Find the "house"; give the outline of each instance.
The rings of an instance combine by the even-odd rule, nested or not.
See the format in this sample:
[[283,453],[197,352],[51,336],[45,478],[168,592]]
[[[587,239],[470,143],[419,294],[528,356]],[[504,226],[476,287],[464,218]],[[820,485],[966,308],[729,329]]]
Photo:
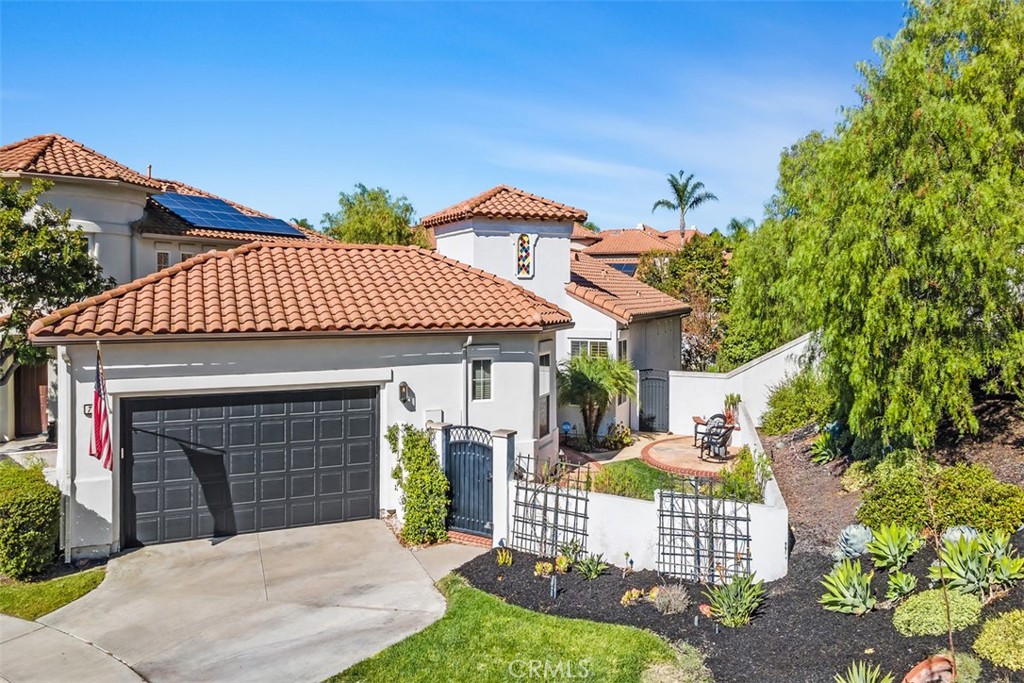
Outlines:
[[[54,184],[41,198],[60,209],[71,209],[71,224],[84,230],[89,250],[106,274],[122,284],[208,251],[228,248],[263,238],[278,241],[323,241],[327,238],[183,183],[142,174],[78,142],[58,134],[46,134],[0,146],[0,178],[27,182],[40,177]],[[10,360],[0,366],[0,393],[0,441],[45,431],[54,409],[52,400],[40,402],[40,392],[46,395],[55,378],[44,366],[9,368]],[[188,211],[189,205],[202,202],[203,214]]]
[[[500,186],[423,219],[436,235],[436,251],[401,246],[347,245],[294,239],[260,242],[199,254],[37,320],[29,332],[34,343],[55,349],[59,428],[56,478],[68,498],[63,530],[68,556],[104,555],[128,546],[375,517],[388,510],[401,511],[401,497],[390,476],[397,460],[384,435],[390,425],[454,423],[495,431],[515,453],[552,463],[558,454],[556,375],[557,360],[585,346],[676,369],[679,363],[678,320],[687,307],[571,248],[572,225],[587,218],[584,211],[506,186]],[[113,471],[89,455],[93,390],[100,353],[112,419]],[[158,194],[150,199],[183,218],[180,205],[166,206]]]
[[678,251],[698,233],[696,229],[661,231],[640,222],[635,228],[602,230],[598,235],[598,240],[585,246],[582,251],[592,257],[600,260],[628,275],[633,276],[636,272],[640,259],[644,254],[652,252],[671,252]]
[[[422,219],[423,226],[433,233],[437,251],[473,266],[512,280],[570,312],[575,325],[557,334],[556,363],[580,352],[629,359],[637,370],[680,371],[681,317],[689,313],[689,306],[629,276],[573,246],[581,236],[579,223],[586,219],[585,212],[503,184]],[[624,397],[608,413],[601,432],[616,421],[639,428],[639,404]],[[579,410],[570,406],[558,410],[558,423],[581,427]],[[542,407],[555,399],[549,396],[540,396]]]

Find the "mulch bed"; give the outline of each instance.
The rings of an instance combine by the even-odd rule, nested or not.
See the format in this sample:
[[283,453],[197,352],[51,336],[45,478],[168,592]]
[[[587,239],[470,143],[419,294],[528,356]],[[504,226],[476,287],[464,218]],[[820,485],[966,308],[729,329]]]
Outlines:
[[935,455],[942,463],[970,462],[988,465],[998,479],[1024,486],[1024,405],[1014,397],[997,397],[978,402],[973,411],[979,423],[979,432],[975,435],[962,436],[950,425],[943,425],[938,434]]
[[841,487],[839,476],[843,462],[828,466],[817,465],[808,461],[810,444],[817,435],[813,427],[805,427],[781,436],[759,435],[772,464],[772,469],[787,504],[793,537],[791,546],[794,553],[810,552],[826,553],[832,550],[843,528],[856,521],[855,513],[861,502],[861,494],[848,492]]
[[[919,661],[945,648],[945,637],[902,637],[892,625],[892,611],[879,609],[861,617],[825,611],[817,602],[823,591],[819,579],[833,567],[829,557],[812,551],[792,555],[788,577],[768,585],[767,599],[751,624],[739,629],[727,629],[700,615],[697,606],[705,600],[700,586],[688,584],[692,605],[681,615],[662,615],[646,601],[626,608],[619,604],[624,591],[631,588],[646,589],[669,582],[653,571],[641,571],[623,576],[620,569],[613,568],[591,583],[574,573],[558,576],[558,596],[550,599],[550,580],[532,576],[536,556],[516,551],[512,567],[497,567],[493,553],[481,555],[457,570],[471,585],[521,607],[559,616],[635,626],[652,631],[672,641],[682,640],[702,648],[716,683],[752,683],[772,680],[787,683],[828,683],[853,660],[863,659],[894,673],[897,681]],[[1024,608],[1024,586],[1019,586],[984,608],[982,619],[1003,611]],[[919,590],[928,586],[925,575],[935,553],[927,546],[915,556],[906,569],[919,577]],[[1024,675],[984,664],[983,681],[1024,681]],[[969,650],[981,626],[974,626],[958,633],[955,642],[959,649]],[[885,572],[877,572],[872,583],[876,597],[884,595],[886,580]],[[1016,548],[1024,550],[1024,531],[1013,537]],[[866,568],[870,560],[861,558]]]

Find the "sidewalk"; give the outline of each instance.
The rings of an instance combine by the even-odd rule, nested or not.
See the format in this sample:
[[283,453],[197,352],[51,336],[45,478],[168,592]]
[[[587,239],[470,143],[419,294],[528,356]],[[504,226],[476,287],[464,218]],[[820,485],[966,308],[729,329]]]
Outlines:
[[137,683],[144,680],[131,669],[104,651],[84,641],[42,624],[0,614],[0,680],[12,683],[52,683],[58,681],[75,681],[79,683]]

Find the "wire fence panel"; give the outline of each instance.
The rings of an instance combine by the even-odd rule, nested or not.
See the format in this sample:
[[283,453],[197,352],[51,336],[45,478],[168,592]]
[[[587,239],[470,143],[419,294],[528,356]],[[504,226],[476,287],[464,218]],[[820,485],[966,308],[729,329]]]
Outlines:
[[676,491],[661,491],[659,500],[658,569],[661,573],[686,580],[704,583],[723,583],[736,576],[749,575],[751,563],[750,542],[750,513],[749,504],[721,497],[720,482],[716,479],[701,477],[686,477],[688,483]]
[[512,524],[510,546],[515,549],[545,557],[555,557],[563,546],[573,545],[582,551],[586,551],[589,493],[590,483],[589,470],[580,466],[562,462],[550,470],[545,466],[538,469],[535,456],[517,455],[516,459]]

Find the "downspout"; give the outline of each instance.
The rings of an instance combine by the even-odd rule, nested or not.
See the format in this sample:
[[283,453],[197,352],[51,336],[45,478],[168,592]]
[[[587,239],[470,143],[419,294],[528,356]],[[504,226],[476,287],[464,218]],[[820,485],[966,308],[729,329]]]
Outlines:
[[141,219],[130,222],[130,281],[134,281],[137,277],[136,257],[138,230],[138,225]]
[[[59,358],[63,365],[61,375],[63,382],[58,381],[58,415],[62,413],[60,403],[62,394],[67,408],[63,413],[65,417],[65,425],[58,425],[58,448],[64,459],[64,480],[67,486],[67,495],[63,496],[64,506],[64,522],[63,526],[64,562],[69,565],[72,561],[73,526],[73,516],[75,493],[73,445],[76,433],[75,394],[71,373],[71,361],[66,347],[62,347]],[[63,391],[61,385],[64,384]]]
[[468,335],[462,347],[462,415],[461,423],[468,426],[469,385],[468,364],[468,349],[473,341],[473,335]]

